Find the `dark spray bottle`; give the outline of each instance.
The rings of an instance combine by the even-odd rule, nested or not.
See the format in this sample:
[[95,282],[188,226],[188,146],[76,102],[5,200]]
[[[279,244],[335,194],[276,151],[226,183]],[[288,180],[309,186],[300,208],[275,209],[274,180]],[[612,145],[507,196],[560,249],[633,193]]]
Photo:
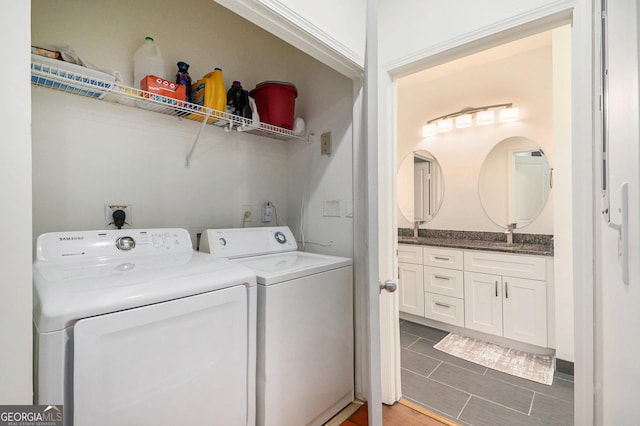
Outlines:
[[188,72],[189,64],[181,61],[177,63],[178,69],[176,76],[176,83],[184,85],[186,89],[186,93],[185,100],[188,102],[192,102],[192,81],[190,76]]

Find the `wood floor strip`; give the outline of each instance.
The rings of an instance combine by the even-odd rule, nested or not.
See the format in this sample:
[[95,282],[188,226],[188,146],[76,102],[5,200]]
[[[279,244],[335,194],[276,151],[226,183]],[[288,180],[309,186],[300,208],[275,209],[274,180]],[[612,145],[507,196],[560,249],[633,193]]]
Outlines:
[[418,412],[427,416],[445,425],[450,426],[461,426],[460,424],[453,421],[439,414],[435,413],[428,409],[418,404],[404,398],[400,398],[399,403]]

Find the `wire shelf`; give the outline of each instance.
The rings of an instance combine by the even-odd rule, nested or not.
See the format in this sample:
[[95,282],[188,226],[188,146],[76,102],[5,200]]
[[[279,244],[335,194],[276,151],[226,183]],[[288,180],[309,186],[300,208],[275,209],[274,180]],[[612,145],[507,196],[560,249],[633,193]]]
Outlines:
[[184,119],[188,119],[221,127],[228,131],[246,132],[283,140],[300,139],[305,139],[305,136],[286,129],[234,115],[195,104],[118,84],[112,76],[73,64],[58,60],[52,60],[48,58],[36,58],[32,56],[31,71],[31,80],[33,85],[57,90],[82,96],[114,102],[152,111]]

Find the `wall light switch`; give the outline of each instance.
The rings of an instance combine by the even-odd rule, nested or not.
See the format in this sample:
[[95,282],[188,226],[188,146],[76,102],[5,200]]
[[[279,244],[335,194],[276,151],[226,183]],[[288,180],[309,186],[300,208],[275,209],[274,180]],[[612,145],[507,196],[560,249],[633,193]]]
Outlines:
[[345,217],[349,217],[352,218],[353,216],[353,202],[350,200],[346,200],[345,203]]
[[331,135],[330,131],[325,133],[321,134],[321,155],[327,155],[327,156],[331,155]]
[[323,202],[323,217],[341,217],[341,202],[338,200],[328,200]]

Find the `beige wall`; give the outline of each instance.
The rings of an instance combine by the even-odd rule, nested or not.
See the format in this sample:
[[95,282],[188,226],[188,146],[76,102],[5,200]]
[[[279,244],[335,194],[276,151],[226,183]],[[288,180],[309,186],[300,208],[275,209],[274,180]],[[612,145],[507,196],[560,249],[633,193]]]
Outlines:
[[[310,141],[284,141],[223,130],[212,125],[205,128],[193,155],[191,168],[184,168],[185,158],[195,138],[199,124],[117,104],[96,101],[43,89],[33,89],[34,141],[34,235],[55,230],[104,228],[104,204],[119,203],[132,204],[133,227],[172,226],[188,228],[193,235],[205,227],[239,227],[241,223],[243,203],[252,205],[253,219],[247,226],[265,226],[260,220],[260,206],[269,200],[276,206],[279,224],[289,224],[298,235],[303,187],[307,187],[307,214],[316,214],[322,207],[315,198],[319,194],[325,199],[351,200],[351,81],[305,54],[209,0],[190,0],[188,9],[197,13],[180,13],[172,1],[127,1],[95,2],[34,0],[32,19],[33,44],[69,44],[82,57],[102,69],[120,72],[130,85],[132,78],[132,54],[146,35],[153,36],[160,47],[166,62],[166,78],[174,79],[177,61],[184,60],[190,64],[190,74],[194,80],[216,67],[222,67],[227,88],[236,79],[249,89],[264,80],[288,81],[297,85],[296,115],[305,119],[308,131],[317,133]],[[305,223],[309,235],[324,235],[335,231],[329,251],[344,255],[352,254],[351,218],[326,218],[321,215],[319,219]],[[334,155],[319,159],[319,134],[325,131],[333,132]],[[305,161],[306,169],[300,170],[289,161]],[[338,179],[345,186],[334,186],[331,179]]]
[[[398,160],[400,164],[413,150],[423,149],[432,153],[443,168],[444,195],[441,207],[434,219],[421,227],[435,229],[502,232],[507,224],[500,226],[493,222],[485,212],[478,193],[478,178],[485,159],[490,151],[504,139],[518,136],[533,140],[543,149],[553,168],[554,156],[553,141],[551,35],[537,36],[539,41],[525,45],[529,50],[513,55],[486,53],[485,58],[464,59],[398,80]],[[483,126],[474,126],[426,138],[421,135],[422,126],[430,119],[466,108],[512,102],[519,109],[521,118],[518,122]],[[548,201],[538,218],[518,232],[546,234],[553,234],[553,202],[555,195],[552,190]],[[412,227],[400,213],[398,217],[398,227]]]

